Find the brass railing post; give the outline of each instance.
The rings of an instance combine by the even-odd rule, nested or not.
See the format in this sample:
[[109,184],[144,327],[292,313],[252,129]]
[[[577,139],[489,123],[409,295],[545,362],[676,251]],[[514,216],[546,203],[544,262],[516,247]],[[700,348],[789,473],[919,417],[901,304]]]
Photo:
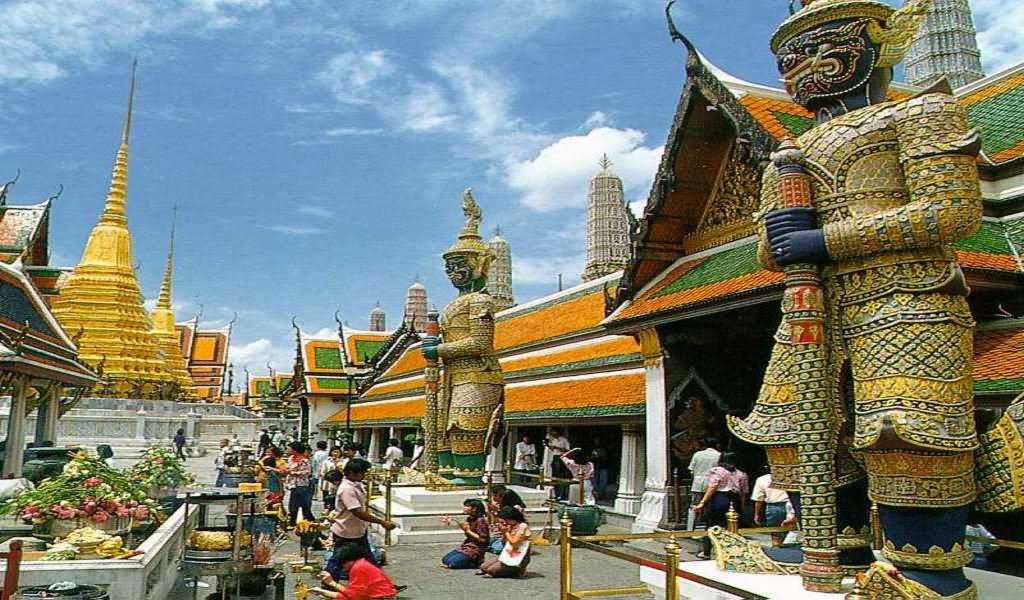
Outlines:
[[572,564],[571,535],[572,521],[566,511],[560,521],[561,529],[559,542],[560,546],[560,561],[561,565],[560,578],[560,600],[569,600],[572,589]]
[[[385,473],[385,521],[390,523],[392,516],[392,475],[390,471]],[[384,542],[385,546],[390,546],[392,543],[392,538],[391,529],[385,528],[384,537]]]
[[734,504],[730,502],[730,505],[726,516],[727,522],[727,530],[731,533],[737,534],[739,531],[739,513],[735,509]]
[[666,556],[665,583],[665,596],[666,600],[678,600],[679,596],[678,588],[677,571],[681,556],[681,548],[677,543],[674,536],[670,536],[668,542],[665,547]]
[[875,550],[879,550],[883,549],[884,543],[884,536],[880,518],[878,505],[872,501],[870,509],[870,523],[872,538],[872,545]]

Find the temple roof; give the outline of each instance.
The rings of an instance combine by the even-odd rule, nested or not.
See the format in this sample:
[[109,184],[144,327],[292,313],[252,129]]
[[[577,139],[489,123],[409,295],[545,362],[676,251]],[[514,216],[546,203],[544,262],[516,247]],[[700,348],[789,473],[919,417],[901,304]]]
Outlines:
[[984,78],[956,91],[956,95],[967,110],[971,124],[982,132],[982,156],[993,164],[999,165],[1011,162],[1024,156],[1024,63]]
[[46,225],[51,202],[48,200],[34,205],[20,206],[4,205],[0,206],[0,257],[4,262],[11,263],[19,259],[28,264],[45,264],[47,257]]
[[974,385],[976,394],[1016,395],[1024,391],[1024,319],[1005,319],[981,324],[975,334],[974,355]]
[[[644,386],[639,345],[632,336],[610,336],[603,333],[599,325],[605,314],[606,293],[616,285],[619,274],[614,274],[497,313],[496,321],[496,347],[506,382],[506,417],[513,421],[590,416],[601,416],[611,418],[634,417],[643,412]],[[367,424],[404,424],[417,406],[416,418],[422,416],[425,364],[421,352],[421,343],[417,340],[405,345],[399,357],[383,367],[353,406],[352,421]],[[327,420],[334,423],[345,421],[345,409]]]
[[60,325],[35,287],[21,269],[0,262],[0,362],[7,370],[16,371],[72,385],[90,385],[96,381],[96,375],[78,359],[75,344]]

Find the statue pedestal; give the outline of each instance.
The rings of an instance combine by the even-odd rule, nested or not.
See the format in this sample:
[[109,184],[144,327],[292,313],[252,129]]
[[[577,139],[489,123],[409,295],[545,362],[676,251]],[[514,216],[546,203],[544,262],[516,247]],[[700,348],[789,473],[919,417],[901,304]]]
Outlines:
[[[447,527],[439,521],[442,515],[448,515],[458,522],[464,520],[462,513],[463,501],[468,498],[476,498],[486,502],[484,488],[449,491],[431,491],[421,487],[393,488],[392,495],[392,519],[398,526],[392,533],[392,544],[429,543],[460,543],[466,536],[455,523]],[[526,502],[527,516],[532,530],[536,533],[546,524],[547,509],[543,504],[548,498],[548,491],[520,486],[509,486]],[[378,496],[371,501],[371,505],[382,513],[385,511],[385,497]],[[558,528],[556,516],[553,527]]]
[[[844,593],[832,594],[809,592],[804,590],[799,576],[765,575],[736,573],[719,570],[714,561],[692,561],[680,563],[680,570],[747,592],[754,593],[770,600],[843,600],[845,593],[853,588],[853,578],[844,579]],[[967,577],[975,583],[978,589],[978,597],[988,600],[1009,600],[1018,598],[1020,587],[1024,579],[997,573],[968,568],[964,570]],[[715,589],[693,580],[678,578],[680,597],[690,600],[732,600],[742,596]],[[648,567],[640,567],[640,578],[658,600],[665,599],[665,572]]]

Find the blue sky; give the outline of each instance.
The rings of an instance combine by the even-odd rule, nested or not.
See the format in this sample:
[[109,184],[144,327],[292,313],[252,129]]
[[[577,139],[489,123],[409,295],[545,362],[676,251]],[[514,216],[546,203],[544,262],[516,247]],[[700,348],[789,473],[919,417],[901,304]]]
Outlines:
[[[332,327],[336,308],[353,327],[366,327],[366,314],[379,299],[393,325],[400,316],[405,290],[418,273],[438,307],[453,297],[438,258],[460,229],[460,191],[471,186],[484,210],[486,232],[498,224],[512,245],[517,300],[524,301],[554,291],[558,272],[574,284],[583,264],[586,185],[602,152],[608,152],[633,202],[645,199],[684,79],[682,48],[670,45],[659,0],[374,1],[366,0],[188,0],[141,2],[86,0],[31,0],[0,5],[0,128],[0,178],[23,172],[10,200],[16,204],[39,201],[65,186],[52,214],[52,263],[73,266],[102,207],[122,120],[131,56],[140,61],[129,183],[129,216],[144,294],[155,298],[166,250],[172,204],[179,203],[175,299],[180,319],[191,318],[202,303],[208,325],[221,325],[237,312],[232,361],[261,370],[268,359],[285,369],[293,356],[289,315],[309,333]],[[785,0],[684,0],[676,10],[677,23],[715,64],[743,79],[770,84],[776,79],[766,40],[787,12]],[[1024,5],[973,0],[984,58],[990,71],[1024,60],[1024,46],[1016,33],[1024,26]]]

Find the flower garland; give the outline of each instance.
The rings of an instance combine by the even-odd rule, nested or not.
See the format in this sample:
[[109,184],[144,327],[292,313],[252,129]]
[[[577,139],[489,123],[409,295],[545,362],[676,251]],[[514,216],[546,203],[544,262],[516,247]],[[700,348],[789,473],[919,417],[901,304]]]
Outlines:
[[149,448],[140,461],[131,466],[126,472],[127,477],[136,485],[145,489],[187,486],[195,483],[195,476],[186,470],[184,464],[171,449],[160,447]]

